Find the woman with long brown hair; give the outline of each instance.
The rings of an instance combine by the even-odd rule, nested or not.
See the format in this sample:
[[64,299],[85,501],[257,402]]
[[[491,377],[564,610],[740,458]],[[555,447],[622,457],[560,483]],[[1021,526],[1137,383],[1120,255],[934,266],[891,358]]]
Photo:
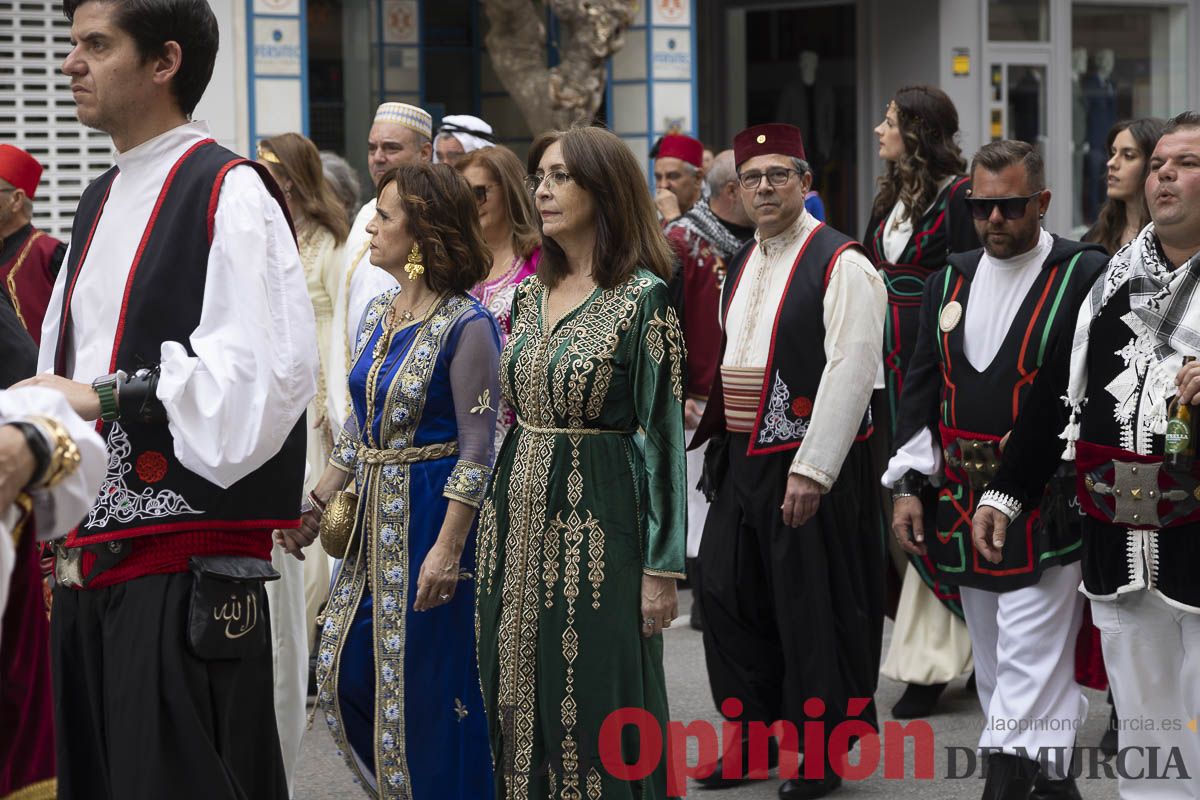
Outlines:
[[1107,163],[1107,199],[1100,211],[1096,221],[1082,239],[1100,244],[1111,255],[1135,237],[1151,220],[1143,186],[1149,173],[1149,159],[1162,133],[1164,121],[1154,118],[1143,118],[1117,122],[1107,134],[1106,145],[1110,157]]
[[[326,468],[310,498],[314,507],[302,522],[310,533],[320,524],[323,542],[346,549],[325,613],[318,655],[318,702],[351,770],[381,799],[488,800],[492,791],[491,763],[475,651],[475,515],[492,471],[499,336],[494,320],[467,292],[487,273],[491,259],[480,233],[475,200],[465,180],[448,165],[406,164],[380,177],[375,217],[369,225],[371,263],[392,275],[400,285],[373,299],[360,326],[349,381],[352,411]],[[358,496],[335,495],[353,479]]]
[[[471,289],[471,294],[493,314],[500,328],[503,345],[511,329],[511,314],[513,299],[518,285],[535,271],[540,255],[541,237],[535,220],[531,196],[524,184],[524,170],[516,155],[501,145],[473,151],[460,158],[454,166],[468,181],[476,198],[483,237],[492,255],[491,268],[487,276]],[[496,436],[497,449],[515,420],[515,411],[502,400],[498,412]]]
[[[875,130],[885,168],[863,241],[867,253],[880,272],[888,289],[888,313],[885,325],[883,390],[875,397],[875,452],[885,459],[906,443],[893,441],[904,375],[915,344],[920,305],[927,278],[945,265],[950,254],[980,247],[966,204],[969,180],[965,177],[966,164],[957,141],[959,122],[955,105],[942,90],[927,86],[910,86],[898,90],[887,107],[884,119]],[[893,542],[892,563],[902,580],[895,630],[881,673],[909,685],[892,712],[898,718],[920,717],[931,713],[947,682],[970,665],[970,643],[956,589],[935,583],[934,570],[919,557],[908,557]],[[884,495],[888,521],[892,521],[890,495]],[[884,485],[890,488],[898,476],[884,474]]]
[[[324,177],[319,151],[309,139],[297,133],[286,133],[260,141],[257,160],[266,166],[282,189],[296,231],[298,247],[316,323],[319,366],[317,394],[309,404],[307,414],[307,478],[303,490],[310,491],[328,458],[334,440],[326,409],[326,388],[329,382],[328,357],[334,297],[340,281],[342,266],[342,247],[349,229],[342,207]],[[276,678],[275,697],[281,745],[288,776],[293,775],[305,726],[304,703],[308,687],[309,651],[315,644],[317,615],[328,594],[330,565],[325,553],[315,543],[307,548],[309,556],[299,563],[277,546],[272,560],[283,579],[267,585],[273,634]]]
[[[683,577],[686,506],[683,412],[684,346],[665,282],[672,263],[642,171],[628,146],[604,128],[580,128],[541,135],[529,153],[530,186],[541,221],[543,249],[536,275],[516,288],[511,333],[501,359],[501,385],[518,418],[498,456],[496,475],[481,512],[478,575],[479,659],[495,766],[497,797],[521,799],[563,795],[647,799],[667,797],[665,760],[642,782],[619,781],[600,764],[600,729],[608,715],[622,708],[646,709],[664,735],[668,718],[661,632],[677,614],[675,579]],[[621,737],[621,756],[627,764],[639,760],[632,739]]]

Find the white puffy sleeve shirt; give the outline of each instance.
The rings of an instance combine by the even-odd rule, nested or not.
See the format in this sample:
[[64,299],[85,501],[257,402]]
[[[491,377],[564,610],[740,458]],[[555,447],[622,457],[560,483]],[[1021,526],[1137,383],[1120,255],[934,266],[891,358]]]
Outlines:
[[[179,342],[162,342],[158,396],[166,410],[175,454],[182,465],[211,482],[226,488],[257,469],[276,454],[316,393],[319,360],[314,317],[296,244],[281,208],[252,168],[240,165],[227,173],[219,193],[200,321],[189,340],[194,356]],[[116,157],[121,170],[112,187],[72,300],[72,335],[66,344],[68,371],[74,380],[87,383],[107,373],[125,282],[149,214],[167,172],[183,152],[208,133],[203,123],[191,123],[172,130]],[[43,329],[38,371],[52,371],[67,272],[64,268],[55,286]]]

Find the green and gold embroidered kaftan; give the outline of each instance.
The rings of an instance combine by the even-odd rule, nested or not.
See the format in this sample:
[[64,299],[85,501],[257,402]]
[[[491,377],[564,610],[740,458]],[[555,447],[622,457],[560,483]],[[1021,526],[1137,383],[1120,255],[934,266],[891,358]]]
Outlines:
[[[665,757],[647,779],[633,783],[613,778],[601,764],[599,735],[605,718],[622,707],[649,710],[664,733],[668,714],[660,635],[644,640],[640,632],[642,574],[683,577],[686,522],[686,488],[682,407],[685,352],[679,326],[663,281],[641,269],[632,278],[611,290],[598,289],[549,329],[546,312],[547,287],[534,275],[521,284],[514,298],[511,334],[500,360],[502,392],[519,417],[501,448],[493,484],[482,506],[477,570],[480,666],[493,753],[498,798],[666,798]],[[637,761],[637,732],[625,727],[620,742],[625,763]]]

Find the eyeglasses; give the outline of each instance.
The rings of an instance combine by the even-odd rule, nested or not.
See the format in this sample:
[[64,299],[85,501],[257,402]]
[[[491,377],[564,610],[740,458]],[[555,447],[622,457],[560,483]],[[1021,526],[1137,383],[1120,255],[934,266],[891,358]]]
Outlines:
[[1027,204],[1033,199],[1041,196],[1040,191],[1028,196],[1021,196],[994,198],[985,198],[967,197],[966,201],[975,220],[983,221],[988,219],[991,215],[993,208],[998,208],[1003,218],[1010,221],[1020,219],[1026,212]]
[[531,194],[535,194],[540,189],[544,182],[549,182],[549,186],[553,190],[561,187],[572,180],[572,176],[567,172],[559,170],[555,170],[540,176],[536,174],[525,177],[525,185]]
[[484,204],[487,200],[489,190],[498,184],[487,184],[485,185],[475,185],[471,187],[478,205]]
[[738,180],[743,188],[749,190],[757,189],[765,175],[769,185],[773,187],[782,187],[790,180],[791,174],[802,175],[798,170],[787,168],[771,168],[764,172],[753,171],[738,175]]

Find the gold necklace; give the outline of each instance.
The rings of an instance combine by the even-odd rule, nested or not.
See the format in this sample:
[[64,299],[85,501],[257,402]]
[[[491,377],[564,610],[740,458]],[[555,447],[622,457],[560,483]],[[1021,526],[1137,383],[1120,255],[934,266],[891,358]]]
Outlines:
[[[395,307],[389,304],[389,315],[383,320],[384,328],[372,352],[373,358],[366,380],[366,394],[365,398],[367,438],[369,442],[376,444],[372,429],[376,404],[377,382],[393,338],[404,327],[395,325],[393,312]],[[422,325],[426,324],[439,303],[443,295],[437,295],[421,320]],[[420,332],[413,339],[414,345]]]

